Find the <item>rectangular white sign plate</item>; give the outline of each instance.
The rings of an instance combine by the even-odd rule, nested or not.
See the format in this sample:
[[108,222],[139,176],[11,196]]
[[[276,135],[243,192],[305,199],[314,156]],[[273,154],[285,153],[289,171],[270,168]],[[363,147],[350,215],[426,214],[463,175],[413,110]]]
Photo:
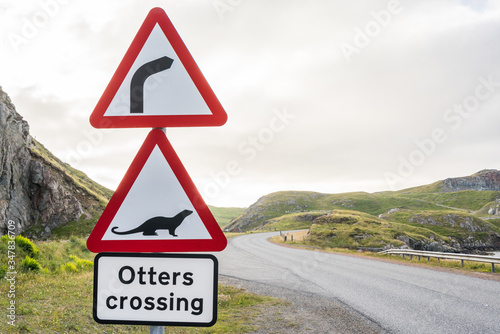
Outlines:
[[162,326],[195,326],[206,327],[214,325],[217,319],[217,296],[218,262],[215,256],[207,254],[124,253],[100,253],[95,257],[94,276],[93,316],[98,323],[109,324],[132,324]]

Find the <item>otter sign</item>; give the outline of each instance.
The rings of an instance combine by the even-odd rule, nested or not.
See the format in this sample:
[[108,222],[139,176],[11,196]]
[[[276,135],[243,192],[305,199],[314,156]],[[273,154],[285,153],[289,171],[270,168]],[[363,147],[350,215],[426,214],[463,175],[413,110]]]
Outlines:
[[86,242],[88,249],[93,252],[170,252],[221,251],[227,246],[227,240],[189,176],[162,130],[151,130]]
[[97,128],[152,128],[87,240],[88,249],[97,254],[94,265],[94,296],[93,315],[96,322],[105,323],[154,325],[150,332],[158,332],[156,326],[211,326],[216,323],[218,261],[213,255],[171,254],[164,253],[223,251],[228,241],[202,198],[161,128],[192,126],[221,126],[227,121],[227,115],[164,11],[160,8],[152,8],[90,117],[90,123]]
[[211,326],[216,323],[217,313],[217,288],[218,260],[212,255],[174,254],[99,253],[95,259],[93,317],[97,322],[107,324],[141,324],[165,326]]

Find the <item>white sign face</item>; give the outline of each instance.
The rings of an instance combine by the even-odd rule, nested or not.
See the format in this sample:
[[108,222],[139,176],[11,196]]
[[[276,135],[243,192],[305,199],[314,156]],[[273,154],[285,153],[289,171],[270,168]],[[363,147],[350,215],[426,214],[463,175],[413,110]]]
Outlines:
[[[212,115],[211,111],[203,99],[184,66],[160,27],[157,23],[150,34],[127,75],[103,116],[121,116],[164,115]],[[142,88],[144,96],[138,102],[143,103],[142,110],[138,113],[131,113],[131,103],[130,98],[133,91],[133,75],[139,75],[140,67],[146,64],[150,64],[151,69],[143,71],[146,77],[139,80],[143,86],[136,89]],[[162,59],[167,56],[168,68],[154,73],[160,67],[153,62]]]
[[100,253],[95,257],[94,272],[94,295],[93,316],[97,322],[107,324],[132,324],[170,326],[213,326],[217,319],[217,293],[218,261],[213,255],[204,254],[198,255],[193,254],[131,253]]
[[[151,240],[166,239],[177,240],[200,239],[210,239],[211,237],[194,207],[158,146],[155,147],[126,196],[104,235],[102,240],[128,240],[147,239]],[[163,217],[166,225],[169,219],[173,220],[177,216],[178,226],[168,229],[159,229],[149,233],[140,230],[140,225],[155,217]]]

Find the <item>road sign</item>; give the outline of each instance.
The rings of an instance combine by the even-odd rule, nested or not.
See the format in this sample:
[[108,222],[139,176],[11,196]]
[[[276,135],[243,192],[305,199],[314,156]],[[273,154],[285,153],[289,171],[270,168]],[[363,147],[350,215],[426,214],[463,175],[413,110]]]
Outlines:
[[217,291],[218,261],[213,255],[175,254],[100,253],[95,257],[94,272],[93,317],[97,322],[107,324],[131,324],[167,326],[211,326],[216,323],[217,313]]
[[90,123],[97,128],[173,127],[186,126],[221,126],[227,121],[227,115],[165,12],[160,8],[153,8],[149,13],[130,46],[90,117]]
[[88,249],[93,252],[176,252],[221,251],[227,246],[227,240],[220,228],[192,181],[162,130],[156,128],[150,132],[86,242]]

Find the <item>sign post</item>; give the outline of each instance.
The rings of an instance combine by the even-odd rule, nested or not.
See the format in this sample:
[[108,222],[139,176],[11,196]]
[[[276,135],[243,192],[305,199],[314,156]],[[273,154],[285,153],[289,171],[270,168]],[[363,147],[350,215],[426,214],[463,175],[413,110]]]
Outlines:
[[153,128],[150,132],[102,214],[87,241],[88,250],[99,254],[95,257],[94,270],[93,317],[97,322],[107,324],[135,324],[150,325],[150,333],[164,333],[164,326],[213,326],[217,319],[218,260],[215,256],[208,254],[183,254],[178,252],[204,252],[221,251],[227,246],[227,240],[166,137],[166,127],[222,126],[226,121],[227,115],[165,12],[160,8],[153,8],[147,16],[90,117],[90,123],[97,128]]

